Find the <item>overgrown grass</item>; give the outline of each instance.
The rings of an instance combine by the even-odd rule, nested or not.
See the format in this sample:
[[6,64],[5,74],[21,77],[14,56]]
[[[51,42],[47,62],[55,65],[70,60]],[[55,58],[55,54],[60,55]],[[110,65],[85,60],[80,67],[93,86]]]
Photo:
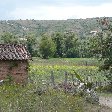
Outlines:
[[98,67],[94,66],[76,66],[60,65],[52,65],[54,66],[48,65],[43,65],[41,66],[37,64],[36,66],[36,64],[32,64],[30,67],[31,71],[30,70],[31,74],[35,74],[40,77],[44,80],[47,79],[49,82],[51,74],[52,71],[55,78],[55,81],[59,82],[60,80],[60,82],[64,81],[65,73],[66,71],[69,75],[68,76],[68,80],[72,80],[71,74],[74,74],[73,77],[74,75],[74,81],[76,78],[74,72],[73,72],[74,70],[82,77],[84,81],[99,82],[108,82],[108,81],[105,75],[106,72],[102,72],[104,71],[100,72],[98,71]]
[[41,94],[39,94],[39,88],[43,87],[42,83],[40,82],[38,82],[40,79],[38,79],[39,77],[36,78],[36,75],[35,78],[37,79],[37,82],[34,81],[35,82],[30,83],[25,86],[19,85],[4,85],[0,86],[0,112],[95,112],[99,111],[104,110],[104,112],[110,112],[110,109],[105,107],[103,107],[99,105],[90,104],[86,102],[85,102],[84,98],[77,95],[76,96],[69,94],[65,93],[61,90],[55,90],[46,85],[45,89],[47,87],[46,91]]
[[104,93],[100,93],[100,96],[107,97],[112,97],[112,93],[108,93],[106,92]]
[[32,59],[34,60],[30,62],[33,63],[40,65],[61,65],[76,66],[100,66],[98,65],[102,63],[100,62],[96,59],[92,58],[57,58],[45,59],[37,58],[33,57]]
[[49,88],[46,92],[41,94],[40,96],[38,93],[38,87],[34,83],[32,84],[28,84],[28,85],[24,87],[19,85],[6,85],[0,86],[0,112],[61,112],[75,112],[73,111],[79,112],[83,112],[83,98],[82,98],[78,96],[75,97],[68,94],[63,93],[65,92],[54,90]]
[[[64,73],[66,72],[71,73],[74,69],[77,73],[81,74],[81,77],[86,80],[86,77],[92,77],[92,79],[97,80],[103,81],[107,79],[104,77],[104,73],[99,73],[96,64],[93,63],[95,62],[88,59],[52,59],[46,60],[38,59],[34,59],[30,64],[29,80],[27,85],[22,86],[24,85],[5,84],[0,86],[0,112],[101,112],[99,111],[106,112],[112,112],[109,108],[98,105],[88,104],[90,103],[85,102],[84,97],[80,97],[80,95],[72,95],[64,92],[63,90],[53,89],[49,86],[50,82],[50,78],[51,72],[52,71],[54,75],[56,83],[65,81],[64,80]],[[88,60],[88,65],[84,63]],[[71,76],[68,76],[69,80],[71,80]]]

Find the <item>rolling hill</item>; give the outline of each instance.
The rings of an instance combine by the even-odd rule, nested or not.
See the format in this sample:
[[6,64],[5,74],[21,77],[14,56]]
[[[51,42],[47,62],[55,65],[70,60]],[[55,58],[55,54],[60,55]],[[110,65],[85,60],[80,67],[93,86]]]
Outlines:
[[30,33],[32,33],[36,35],[38,37],[43,34],[45,33],[49,33],[50,34],[54,32],[62,32],[71,31],[78,35],[78,36],[83,38],[89,34],[91,32],[89,31],[94,31],[95,29],[95,31],[99,29],[97,21],[97,19],[100,19],[98,18],[88,18],[86,19],[76,19],[60,20],[33,20],[35,19],[31,20],[6,20],[8,21],[4,20],[1,20],[0,23],[0,35],[1,35],[5,32],[10,32],[17,36],[23,37],[24,36]]

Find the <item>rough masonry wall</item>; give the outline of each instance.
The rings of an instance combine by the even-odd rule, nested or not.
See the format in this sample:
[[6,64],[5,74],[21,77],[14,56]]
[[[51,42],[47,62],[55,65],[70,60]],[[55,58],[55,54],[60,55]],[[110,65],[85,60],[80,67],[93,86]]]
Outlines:
[[13,81],[17,83],[26,83],[28,78],[28,62],[24,60],[22,61],[10,61],[4,60],[6,61],[1,60],[3,61],[0,61],[0,80],[2,80],[6,79],[8,75],[12,77]]

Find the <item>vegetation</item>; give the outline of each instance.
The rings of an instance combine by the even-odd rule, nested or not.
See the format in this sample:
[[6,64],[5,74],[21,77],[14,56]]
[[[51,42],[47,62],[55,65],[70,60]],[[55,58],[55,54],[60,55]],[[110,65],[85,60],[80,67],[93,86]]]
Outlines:
[[[40,21],[30,20],[4,21],[0,21],[1,27],[0,31],[1,31],[0,43],[8,43],[13,44],[18,43],[25,44],[33,58],[34,61],[30,61],[30,67],[28,83],[27,85],[15,85],[10,82],[9,84],[4,81],[5,85],[0,86],[0,111],[4,112],[8,111],[15,112],[26,112],[24,111],[34,112],[38,110],[40,112],[48,112],[52,111],[59,112],[59,111],[64,112],[71,112],[75,110],[77,112],[84,112],[82,111],[92,112],[101,111],[102,106],[92,105],[90,97],[86,98],[83,89],[76,89],[75,83],[79,84],[80,83],[84,83],[89,91],[93,89],[98,92],[107,92],[112,93],[112,27],[111,23],[108,18],[102,18],[99,21],[97,17],[92,19],[87,19],[54,21]],[[89,34],[92,29],[99,30],[94,36]],[[68,91],[67,88],[71,87],[73,91]],[[104,112],[108,111],[104,108]],[[88,104],[86,99],[88,99],[89,103]],[[88,105],[91,107],[88,110]],[[54,86],[52,88],[52,82]],[[98,58],[98,60],[95,59]],[[10,77],[7,78],[10,79]]]
[[76,110],[74,111],[79,112],[86,112],[84,111],[90,112],[90,111],[94,112],[99,111],[109,112],[112,110],[108,108],[107,107],[95,105],[87,103],[84,103],[84,99],[78,96],[72,96],[68,94],[62,93],[64,92],[54,90],[50,90],[45,93],[44,93],[41,95],[38,94],[38,90],[39,88],[33,84],[33,87],[31,84],[24,87],[17,85],[11,85],[9,86],[5,85],[0,87],[0,111],[3,112],[27,112],[25,111],[30,112],[51,112],[49,111],[54,112],[68,112]]
[[56,32],[60,32],[63,33],[67,31],[67,32],[70,31],[74,32],[77,35],[83,38],[86,35],[90,33],[90,31],[96,29],[97,31],[97,21],[95,21],[99,18],[91,18],[89,19],[77,19],[61,20],[16,20],[0,21],[0,35],[1,35],[5,32],[9,32],[17,36],[18,37],[22,37],[22,38],[26,35],[30,33],[32,33],[36,35],[36,37],[40,37],[41,35],[46,33],[49,34]]
[[[59,59],[54,59],[44,60],[35,58],[33,62],[31,61],[30,65],[29,80],[27,85],[18,85],[10,83],[11,84],[6,83],[0,86],[0,111],[3,112],[26,112],[24,111],[31,112],[37,112],[35,111],[42,112],[56,111],[59,112],[71,112],[69,111],[83,112],[87,111],[88,112],[94,112],[99,111],[110,112],[111,110],[110,108],[96,104],[89,103],[85,101],[85,97],[80,96],[80,94],[77,94],[67,93],[63,90],[65,89],[53,89],[51,85],[51,81],[50,77],[51,75],[51,71],[53,71],[54,76],[56,85],[63,82],[64,80],[64,75],[65,71],[69,73],[75,70],[76,71],[85,79],[84,77],[88,77],[89,76],[96,81],[102,81],[106,80],[105,73],[101,73],[101,77],[98,72],[98,67],[94,66],[93,67],[95,59],[92,63],[90,59],[62,59],[58,60]],[[85,61],[88,61],[88,66],[85,66]],[[71,76],[69,76],[67,81],[71,81]],[[76,61],[75,62],[75,63],[70,63],[71,61],[72,60]],[[74,79],[76,79],[75,75],[74,74]],[[64,66],[63,63],[67,63]],[[76,63],[78,65],[77,66],[74,64]],[[54,62],[56,62],[55,66]],[[96,80],[96,76],[97,76],[97,79]],[[47,63],[45,62],[48,61]],[[61,65],[59,64],[62,63]],[[98,77],[96,74],[97,73]]]
[[[108,58],[111,54],[111,26],[110,22],[107,26],[104,24],[103,23],[104,28],[108,27],[107,28],[106,30],[102,30],[101,22],[99,22],[98,18],[92,18],[94,19],[90,19],[80,20],[82,19],[76,20],[72,20],[58,21],[60,22],[56,21],[42,21],[28,20],[24,21],[20,20],[13,22],[15,21],[1,21],[1,24],[9,25],[6,28],[10,26],[10,24],[13,24],[11,28],[13,28],[14,25],[18,23],[18,26],[21,26],[24,30],[24,35],[21,36],[17,34],[17,36],[14,32],[6,33],[10,31],[7,30],[1,33],[1,43],[19,43],[26,44],[26,47],[27,45],[29,51],[33,57],[37,57],[37,56],[45,58],[53,57],[68,58],[87,58],[94,57],[95,54],[97,54],[97,56],[101,56],[103,53],[103,58]],[[78,28],[81,30],[81,29],[88,30],[86,34],[80,35],[80,32],[84,32],[86,31],[80,31],[78,32],[73,30],[55,31],[49,32],[51,31],[43,31],[44,28],[43,27],[39,27],[42,29],[43,33],[39,33],[39,35],[35,34],[39,31],[42,31],[38,29],[38,30],[35,31],[33,27],[31,27],[35,22],[35,28],[38,27],[36,23],[40,22],[43,26],[47,24],[50,28],[50,24],[54,22],[55,23],[56,22],[57,24],[61,23],[66,24],[67,22],[67,25],[66,27],[71,27],[68,24],[72,24],[71,26],[74,26],[78,21],[84,28]],[[92,30],[94,29],[99,32],[98,33],[94,35],[90,34],[91,29]],[[29,30],[25,30],[26,26],[27,25],[32,25],[27,29],[31,29]],[[96,25],[100,27],[97,29]],[[32,30],[35,32],[29,31],[31,30]],[[51,53],[46,53],[49,51]],[[111,62],[111,60],[109,60],[110,64]],[[108,61],[108,60],[107,59],[105,63]],[[65,25],[63,26],[65,29]],[[43,41],[43,40],[47,40],[45,41],[47,42]],[[106,50],[109,49],[110,51]],[[23,23],[23,27],[22,25]],[[86,29],[85,27],[86,25]]]
[[[48,79],[51,73],[52,70],[54,74],[54,77],[55,75],[57,81],[61,81],[65,78],[64,77],[65,72],[67,72],[71,74],[73,73],[74,75],[74,69],[79,75],[80,73],[80,75],[85,81],[86,83],[89,80],[94,83],[98,82],[103,83],[105,81],[106,84],[106,81],[108,85],[108,79],[107,79],[105,74],[109,73],[107,72],[109,71],[104,71],[100,72],[98,68],[98,62],[97,60],[93,59],[93,61],[90,59],[59,59],[61,60],[57,59],[50,59],[48,60],[36,59],[34,57],[33,61],[34,59],[33,64],[31,61],[31,65],[30,67],[31,71],[29,72],[33,73],[32,72],[37,74],[40,76],[38,77],[43,77],[44,79],[44,76],[48,77]],[[71,80],[71,75],[69,76],[70,80]],[[77,79],[75,75],[74,78],[76,78]],[[94,63],[95,61],[97,62],[95,63]]]
[[41,40],[40,42],[39,49],[40,53],[42,56],[42,58],[46,59],[53,56],[55,54],[56,48],[55,44],[50,37],[48,37],[44,36]]
[[100,70],[108,70],[111,72],[108,74],[106,74],[106,76],[110,82],[111,84],[109,86],[109,90],[112,91],[112,25],[111,21],[110,21],[106,18],[104,18],[98,21],[102,29],[101,33],[100,31],[98,35],[98,39],[93,39],[96,41],[94,42],[96,46],[92,48],[94,54],[96,54],[101,58],[99,59],[103,59],[104,61],[103,65],[101,67],[100,65]]
[[1,36],[1,43],[8,43],[6,44],[10,43],[13,44],[14,43],[18,43],[17,39],[13,34],[6,32],[8,33],[3,33],[5,34]]

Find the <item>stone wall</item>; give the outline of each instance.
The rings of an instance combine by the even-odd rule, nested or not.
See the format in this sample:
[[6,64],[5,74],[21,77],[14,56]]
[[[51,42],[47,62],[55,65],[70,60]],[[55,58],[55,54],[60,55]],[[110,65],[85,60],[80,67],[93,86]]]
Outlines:
[[25,61],[26,60],[19,61],[9,60],[11,61],[5,60],[1,60],[0,63],[0,80],[4,80],[9,76],[11,76],[12,80],[16,83],[26,83],[28,78],[28,61],[27,60]]

